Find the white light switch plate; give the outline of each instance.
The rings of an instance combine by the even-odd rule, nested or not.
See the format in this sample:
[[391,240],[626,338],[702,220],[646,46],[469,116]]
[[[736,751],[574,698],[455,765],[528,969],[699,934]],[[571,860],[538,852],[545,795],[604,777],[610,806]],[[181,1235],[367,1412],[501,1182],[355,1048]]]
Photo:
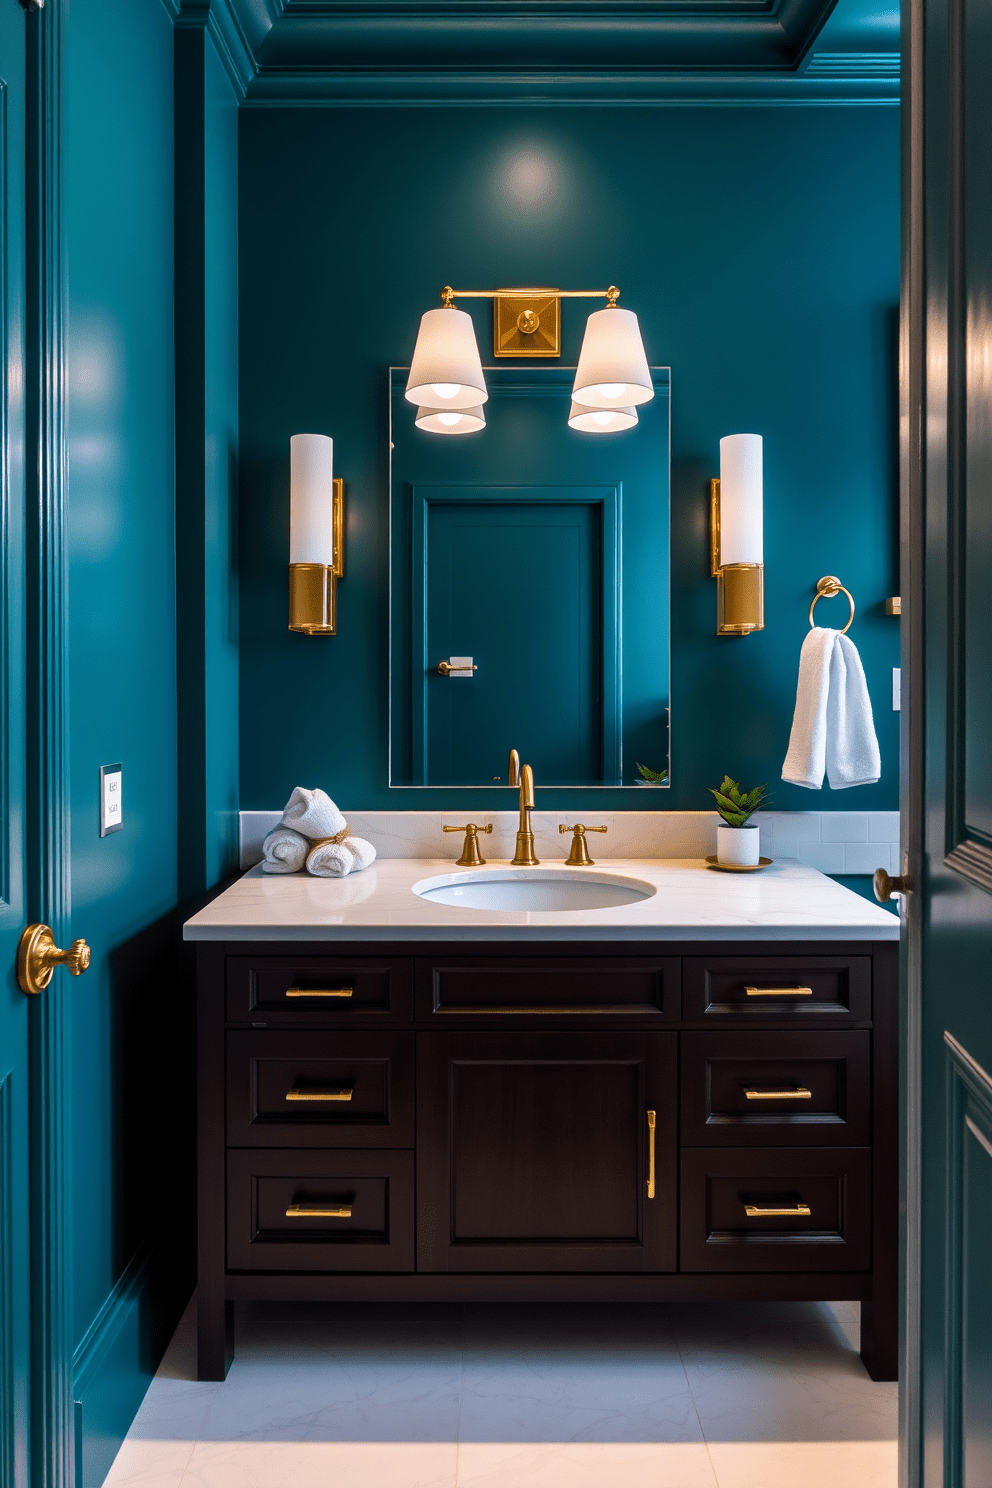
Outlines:
[[892,668],[892,711],[901,711],[901,668]]
[[122,830],[122,763],[117,763],[100,767],[100,837]]

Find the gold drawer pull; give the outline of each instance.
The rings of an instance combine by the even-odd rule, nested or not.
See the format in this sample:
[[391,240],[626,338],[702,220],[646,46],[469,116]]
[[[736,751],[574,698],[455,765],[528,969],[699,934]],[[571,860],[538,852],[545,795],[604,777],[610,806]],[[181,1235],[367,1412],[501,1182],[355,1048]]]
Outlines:
[[760,1207],[748,1204],[744,1205],[747,1217],[803,1216],[808,1217],[811,1213],[810,1206],[800,1203],[792,1207]]
[[748,997],[768,996],[773,997],[788,997],[809,996],[813,995],[812,989],[808,987],[798,986],[782,988],[760,988],[746,985],[745,990]]
[[787,1090],[759,1090],[752,1088],[745,1088],[745,1095],[748,1100],[811,1099],[811,1091],[803,1086]]
[[286,1209],[286,1217],[323,1217],[346,1218],[352,1217],[352,1205],[343,1205],[335,1207],[318,1207],[295,1204]]
[[320,1090],[307,1090],[293,1089],[287,1092],[285,1096],[286,1101],[301,1102],[351,1101],[353,1094],[353,1085],[342,1085],[337,1087]]
[[649,1141],[649,1163],[647,1183],[647,1197],[650,1201],[655,1198],[656,1181],[655,1176],[655,1148],[656,1126],[656,1112],[648,1109],[647,1114]]
[[353,994],[353,988],[332,989],[303,989],[295,987],[287,988],[285,995],[289,998],[351,998]]

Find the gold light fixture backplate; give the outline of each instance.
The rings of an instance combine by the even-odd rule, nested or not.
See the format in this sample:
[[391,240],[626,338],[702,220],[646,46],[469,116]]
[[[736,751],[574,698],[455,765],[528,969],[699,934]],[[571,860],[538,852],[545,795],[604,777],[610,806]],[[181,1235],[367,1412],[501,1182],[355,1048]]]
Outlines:
[[494,297],[494,355],[498,358],[560,357],[560,297],[555,289],[518,290],[499,290]]

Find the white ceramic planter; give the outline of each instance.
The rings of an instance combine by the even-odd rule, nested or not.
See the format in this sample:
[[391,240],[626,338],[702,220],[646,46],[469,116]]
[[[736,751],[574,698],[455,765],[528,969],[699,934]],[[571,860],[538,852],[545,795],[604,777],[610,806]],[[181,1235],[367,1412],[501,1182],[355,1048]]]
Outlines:
[[757,866],[759,862],[759,826],[747,826],[740,828],[720,824],[717,828],[717,863],[728,866]]

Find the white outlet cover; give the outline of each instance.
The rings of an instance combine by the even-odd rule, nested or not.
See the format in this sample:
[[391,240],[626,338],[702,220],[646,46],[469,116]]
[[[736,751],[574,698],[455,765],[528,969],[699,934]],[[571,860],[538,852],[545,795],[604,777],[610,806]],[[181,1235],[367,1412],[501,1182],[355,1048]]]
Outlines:
[[122,830],[122,763],[118,763],[100,767],[100,837]]

